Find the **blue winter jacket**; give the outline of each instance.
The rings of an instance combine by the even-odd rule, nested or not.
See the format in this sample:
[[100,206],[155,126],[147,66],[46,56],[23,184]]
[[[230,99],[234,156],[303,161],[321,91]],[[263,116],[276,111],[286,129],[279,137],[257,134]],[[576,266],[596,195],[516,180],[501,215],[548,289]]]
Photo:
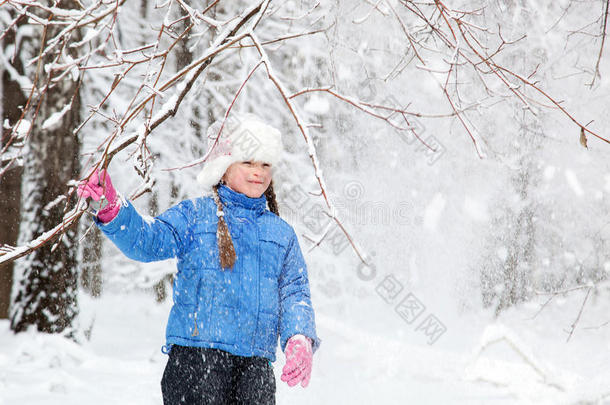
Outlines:
[[140,216],[129,201],[122,206],[116,218],[107,224],[97,223],[102,232],[128,257],[139,261],[148,262],[176,257],[178,271],[174,278],[173,303],[166,330],[166,343],[170,345],[216,348],[241,356],[262,356],[274,361],[278,335],[282,352],[290,336],[301,334],[312,338],[314,353],[321,343],[316,334],[314,312],[311,302],[306,265],[293,227],[266,209],[266,196],[252,199],[221,184],[218,191],[237,257],[236,263],[232,269],[221,270],[216,238],[217,226],[217,208],[211,196],[184,201],[166,211],[152,220],[147,220]]

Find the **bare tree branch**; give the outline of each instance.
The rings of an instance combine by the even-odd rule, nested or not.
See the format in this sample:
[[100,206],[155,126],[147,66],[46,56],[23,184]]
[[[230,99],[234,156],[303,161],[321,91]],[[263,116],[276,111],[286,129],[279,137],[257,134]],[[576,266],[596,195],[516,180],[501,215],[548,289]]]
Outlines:
[[589,87],[593,86],[597,77],[601,77],[599,68],[602,57],[603,50],[607,33],[607,25],[609,9],[610,4],[610,0],[606,0],[604,4],[603,20],[601,36],[601,41],[600,48],[591,83],[590,82]]
[[[261,61],[265,66],[267,71],[268,77],[273,83],[281,95],[291,114],[295,120],[296,124],[304,138],[308,148],[308,153],[314,169],[314,174],[318,182],[323,197],[329,211],[327,214],[340,228],[347,238],[349,242],[360,259],[363,263],[367,263],[356,244],[339,219],[336,214],[336,209],[328,197],[327,190],[320,168],[320,164],[317,157],[315,146],[309,135],[309,131],[297,111],[296,107],[291,101],[287,90],[275,73],[268,57],[260,42],[254,33],[250,33],[249,35],[256,47],[261,57]],[[326,229],[321,238],[314,246],[317,246],[328,233],[332,222],[329,222]]]

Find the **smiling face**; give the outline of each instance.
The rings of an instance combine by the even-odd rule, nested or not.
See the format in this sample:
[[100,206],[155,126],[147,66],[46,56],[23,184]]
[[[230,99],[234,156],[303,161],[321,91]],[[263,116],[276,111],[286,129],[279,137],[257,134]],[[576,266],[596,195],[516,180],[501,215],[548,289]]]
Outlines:
[[272,176],[270,164],[258,161],[247,161],[243,162],[237,162],[230,165],[221,179],[233,190],[246,195],[251,198],[260,198],[269,186]]

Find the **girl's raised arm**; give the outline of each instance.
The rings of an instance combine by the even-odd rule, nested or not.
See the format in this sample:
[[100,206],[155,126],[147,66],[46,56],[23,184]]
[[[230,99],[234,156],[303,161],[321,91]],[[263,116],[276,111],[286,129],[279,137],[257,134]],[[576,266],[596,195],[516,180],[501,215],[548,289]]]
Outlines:
[[124,200],[116,217],[110,222],[105,224],[98,220],[96,222],[101,231],[129,258],[144,262],[148,262],[167,259],[180,255],[184,248],[185,239],[190,233],[190,224],[188,212],[194,207],[190,200],[184,201],[154,218],[145,218],[140,215],[129,201]]
[[192,202],[186,201],[175,206],[153,219],[146,219],[139,214],[130,202],[122,198],[113,187],[109,174],[104,170],[99,171],[96,169],[78,188],[77,193],[80,198],[93,200],[108,203],[96,213],[95,222],[104,234],[128,257],[135,260],[146,262],[168,259],[180,254],[183,248],[185,236],[190,234],[189,211],[193,206]]

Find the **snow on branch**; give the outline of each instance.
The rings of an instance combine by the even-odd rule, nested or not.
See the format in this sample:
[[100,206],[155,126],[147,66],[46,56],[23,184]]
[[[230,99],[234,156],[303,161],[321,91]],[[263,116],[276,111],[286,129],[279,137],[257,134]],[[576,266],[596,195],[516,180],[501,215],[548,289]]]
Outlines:
[[[507,346],[515,354],[521,359],[526,366],[532,370],[542,384],[560,391],[566,391],[566,382],[547,365],[538,359],[533,350],[509,328],[502,324],[495,324],[486,327],[480,339],[478,346],[474,349],[469,365],[466,370],[467,379],[471,380],[504,385],[509,378],[510,373],[503,372],[503,367],[495,365],[489,361],[490,359],[485,357],[485,352],[496,346],[503,344]],[[525,371],[522,367],[520,370]]]
[[86,211],[84,206],[74,209],[66,214],[63,221],[50,230],[44,232],[40,235],[26,244],[21,246],[16,247],[5,245],[0,246],[0,265],[14,261],[44,246],[57,240],[69,229],[75,226],[80,218]]

